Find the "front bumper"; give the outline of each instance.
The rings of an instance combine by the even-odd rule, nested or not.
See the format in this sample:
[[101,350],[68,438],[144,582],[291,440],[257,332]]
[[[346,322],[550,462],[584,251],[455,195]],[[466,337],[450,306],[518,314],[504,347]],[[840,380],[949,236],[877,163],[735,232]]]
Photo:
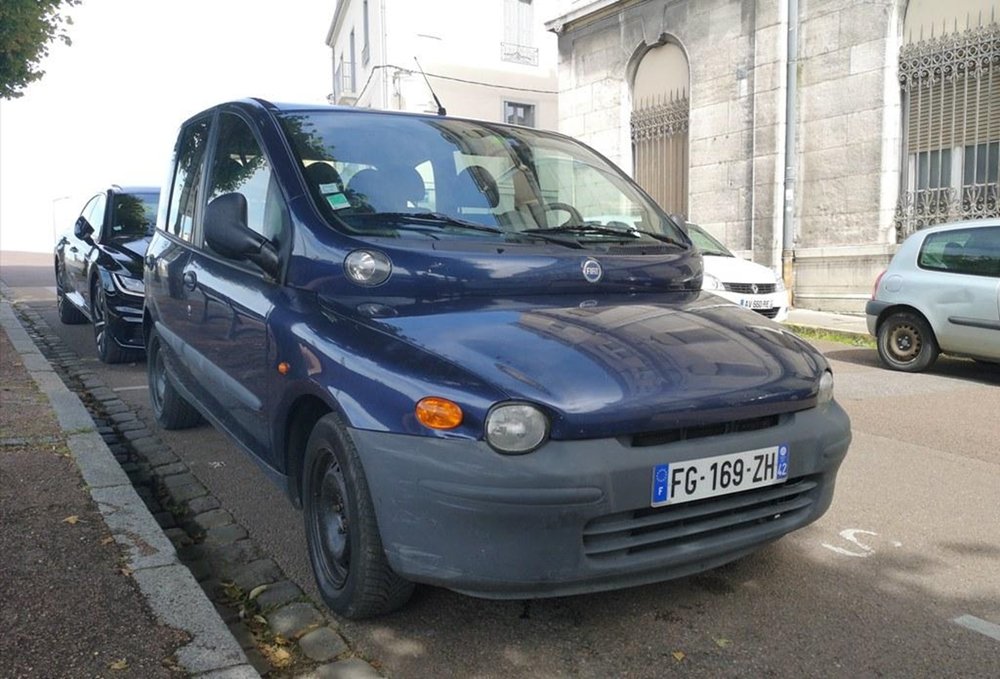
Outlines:
[[[488,598],[526,598],[584,593],[666,580],[713,568],[752,552],[767,543],[822,516],[832,500],[836,474],[851,439],[849,418],[836,402],[784,416],[771,428],[645,447],[633,447],[620,438],[577,441],[550,441],[532,454],[504,457],[481,442],[447,440],[351,429],[373,497],[383,544],[392,568],[406,578]],[[780,485],[666,507],[650,508],[651,473],[654,465],[767,447],[787,443],[791,452],[788,481]]]
[[143,297],[125,294],[117,291],[106,291],[107,307],[107,325],[110,336],[118,345],[128,349],[141,349],[145,346],[142,331],[143,305]]

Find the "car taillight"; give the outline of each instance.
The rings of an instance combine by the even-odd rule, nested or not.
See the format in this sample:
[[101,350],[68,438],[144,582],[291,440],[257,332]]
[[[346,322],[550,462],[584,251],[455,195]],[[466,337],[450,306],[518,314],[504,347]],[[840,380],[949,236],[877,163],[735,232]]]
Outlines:
[[883,276],[886,272],[884,269],[877,277],[874,284],[872,292],[871,299],[876,299],[878,289]]

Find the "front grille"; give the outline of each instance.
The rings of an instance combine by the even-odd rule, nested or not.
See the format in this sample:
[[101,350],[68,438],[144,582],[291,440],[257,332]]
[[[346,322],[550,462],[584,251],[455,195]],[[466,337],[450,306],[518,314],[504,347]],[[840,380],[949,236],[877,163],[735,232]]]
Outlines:
[[755,309],[756,312],[768,318],[772,319],[776,317],[778,313],[779,309],[776,307],[768,309]]
[[[744,294],[769,294],[775,292],[775,283],[768,283],[752,284],[746,283],[734,283],[724,282],[723,285],[726,291]],[[757,291],[753,290],[754,285],[756,285]]]
[[662,445],[682,441],[720,435],[757,431],[779,425],[779,415],[770,415],[761,417],[738,420],[649,432],[633,435],[631,442],[632,447],[644,447]]
[[698,542],[715,537],[735,534],[806,513],[814,502],[819,476],[797,478],[784,484],[671,506],[647,508],[600,517],[589,522],[583,529],[584,552],[587,557],[604,560],[622,559],[635,554],[660,550],[687,551],[696,547]]

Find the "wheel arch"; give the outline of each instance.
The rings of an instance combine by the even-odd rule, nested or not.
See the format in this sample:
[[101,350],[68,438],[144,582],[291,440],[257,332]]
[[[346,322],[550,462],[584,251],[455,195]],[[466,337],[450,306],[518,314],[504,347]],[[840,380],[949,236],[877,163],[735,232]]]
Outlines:
[[888,307],[882,310],[877,318],[875,330],[877,336],[884,322],[893,315],[897,313],[910,313],[915,315],[922,319],[929,329],[933,336],[933,338],[937,343],[937,334],[935,329],[926,315],[919,309],[911,305],[899,303]]
[[306,446],[313,429],[320,419],[331,412],[336,412],[343,418],[343,411],[335,404],[331,404],[313,393],[307,393],[298,396],[289,407],[282,427],[280,449],[287,481],[286,493],[295,508],[302,508],[302,470]]

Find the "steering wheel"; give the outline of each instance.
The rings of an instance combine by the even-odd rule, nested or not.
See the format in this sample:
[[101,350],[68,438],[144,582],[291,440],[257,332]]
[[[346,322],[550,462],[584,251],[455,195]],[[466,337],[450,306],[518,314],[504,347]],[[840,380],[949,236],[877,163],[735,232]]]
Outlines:
[[563,222],[560,226],[571,225],[569,224],[582,225],[584,222],[582,215],[577,208],[567,203],[559,202],[550,202],[545,205],[545,212],[556,211],[564,211],[570,214],[570,218]]

